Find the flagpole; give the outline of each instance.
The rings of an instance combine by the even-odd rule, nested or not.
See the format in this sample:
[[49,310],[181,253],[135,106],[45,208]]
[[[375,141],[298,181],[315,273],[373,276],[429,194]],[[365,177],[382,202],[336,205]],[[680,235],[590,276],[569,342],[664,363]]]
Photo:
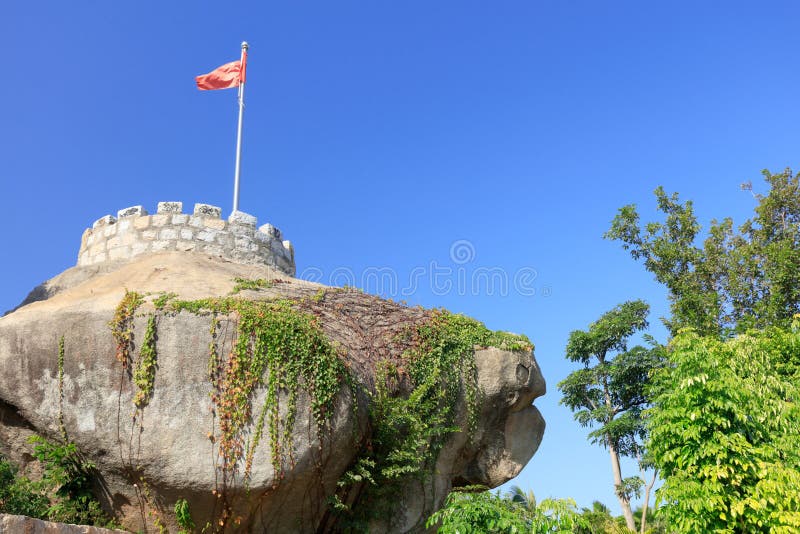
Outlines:
[[233,203],[233,212],[238,211],[239,197],[240,172],[241,160],[243,120],[244,102],[244,91],[245,81],[244,77],[246,66],[246,58],[248,46],[248,42],[242,42],[241,47],[241,67],[242,71],[240,76],[242,76],[238,91],[239,114],[238,121],[235,173]]

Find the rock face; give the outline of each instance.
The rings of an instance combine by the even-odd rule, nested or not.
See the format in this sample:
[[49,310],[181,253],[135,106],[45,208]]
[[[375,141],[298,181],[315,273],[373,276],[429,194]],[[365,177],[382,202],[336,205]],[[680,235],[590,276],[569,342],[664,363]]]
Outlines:
[[[373,505],[365,497],[363,481],[342,490],[341,477],[373,448],[377,423],[369,414],[379,369],[390,361],[397,376],[393,395],[401,395],[410,380],[404,373],[403,347],[399,334],[429,321],[430,313],[354,292],[333,289],[292,278],[268,266],[241,264],[197,253],[163,252],[139,256],[126,263],[74,267],[35,290],[24,305],[0,319],[0,452],[22,465],[30,459],[23,437],[33,432],[58,440],[62,419],[68,436],[97,467],[97,494],[103,506],[131,531],[140,531],[160,522],[174,532],[178,530],[173,508],[178,499],[185,499],[198,529],[209,521],[217,530],[263,532],[331,532],[343,530],[342,519],[328,503],[335,494],[353,510]],[[425,518],[440,506],[454,485],[482,484],[493,488],[517,475],[538,448],[545,422],[531,401],[545,392],[544,381],[531,351],[475,347],[473,377],[479,393],[471,431],[448,433],[427,475],[397,480],[397,490],[387,505],[390,514],[366,516],[371,531],[402,532],[423,531]],[[237,361],[237,326],[249,318],[239,308],[171,308],[164,303],[226,296],[251,302],[289,302],[330,340],[342,367],[327,374],[320,361],[301,370],[296,392],[277,383],[274,390],[247,377],[248,368]],[[119,321],[126,290],[139,292],[143,299],[125,326]],[[467,429],[467,389],[462,388],[456,403],[456,423]],[[317,401],[329,377],[337,377],[337,392],[326,405]],[[58,368],[58,344],[64,338],[64,365]],[[148,347],[152,347],[152,367],[143,366]],[[249,350],[261,339],[253,337]],[[243,372],[238,382],[229,378]],[[308,377],[320,375],[319,384]]]
[[0,514],[0,534],[107,534],[121,534],[125,531],[106,529],[88,526],[66,524],[49,522],[17,515]]

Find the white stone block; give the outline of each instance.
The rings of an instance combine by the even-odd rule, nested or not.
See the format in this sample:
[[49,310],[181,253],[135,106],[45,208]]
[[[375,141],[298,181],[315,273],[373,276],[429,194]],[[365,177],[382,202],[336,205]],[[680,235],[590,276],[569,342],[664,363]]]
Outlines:
[[259,232],[260,232],[276,239],[281,240],[282,236],[281,235],[281,231],[276,227],[268,223],[263,225],[259,228]]
[[115,224],[117,219],[111,215],[106,215],[102,217],[94,222],[92,228],[97,228],[103,226]]
[[177,230],[173,228],[163,228],[159,233],[159,240],[166,240],[177,239],[178,235]]
[[243,250],[249,250],[250,244],[252,244],[252,240],[247,237],[240,236],[235,238],[235,245],[236,249]]
[[170,216],[166,214],[162,214],[158,215],[151,216],[151,221],[153,225],[158,227],[165,226],[170,220]]
[[134,243],[131,247],[131,252],[133,256],[138,255],[146,252],[150,250],[151,246],[150,242],[140,242]]
[[218,232],[216,236],[216,242],[224,247],[234,248],[234,237],[232,234],[225,232]]
[[203,246],[203,252],[204,252],[212,256],[217,256],[215,257],[223,256],[223,248],[217,245],[212,245],[211,244]]
[[234,223],[249,226],[255,227],[257,223],[257,219],[255,216],[239,211],[233,211],[230,215],[227,222]]
[[221,215],[221,209],[222,208],[206,204],[197,203],[195,204],[193,214],[197,216],[203,216],[215,218],[219,218]]
[[197,232],[196,238],[201,241],[208,242],[213,242],[218,233],[219,232],[211,229],[207,229]]
[[108,251],[108,257],[110,260],[125,259],[129,258],[131,254],[130,255],[131,250],[130,247],[118,247]]
[[117,218],[136,216],[144,216],[148,214],[146,210],[141,205],[137,205],[122,209],[117,212]]
[[157,213],[161,214],[162,213],[182,213],[182,202],[159,202],[157,206]]
[[224,220],[220,219],[208,218],[203,218],[203,223],[204,227],[220,230],[225,229],[227,224]]

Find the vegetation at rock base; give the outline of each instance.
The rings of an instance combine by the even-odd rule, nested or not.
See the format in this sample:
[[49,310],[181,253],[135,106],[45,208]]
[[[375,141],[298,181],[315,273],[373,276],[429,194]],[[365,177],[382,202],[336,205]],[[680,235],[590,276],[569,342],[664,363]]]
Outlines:
[[42,469],[42,478],[33,480],[19,473],[9,461],[0,456],[0,513],[17,514],[57,522],[92,525],[112,528],[116,525],[103,511],[92,493],[91,476],[94,466],[80,456],[75,445],[71,443],[61,445],[50,442],[38,436],[33,436],[30,441],[34,445],[33,456],[40,462]]
[[511,493],[504,495],[487,491],[481,487],[468,487],[451,493],[442,509],[431,515],[426,524],[428,528],[435,526],[440,534],[480,534],[487,533],[508,534],[573,533],[589,526],[588,521],[582,516],[573,500],[569,499],[546,499],[539,503],[525,495],[520,499],[520,488],[513,488]]

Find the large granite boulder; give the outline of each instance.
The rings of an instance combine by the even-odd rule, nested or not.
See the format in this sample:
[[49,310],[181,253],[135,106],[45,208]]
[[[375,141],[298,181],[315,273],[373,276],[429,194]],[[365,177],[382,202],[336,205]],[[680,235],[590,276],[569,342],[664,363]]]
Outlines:
[[[342,531],[342,521],[357,511],[373,531],[411,532],[424,530],[425,518],[439,507],[454,486],[480,484],[493,488],[516,476],[535,452],[543,435],[544,421],[532,402],[546,387],[532,351],[475,346],[473,369],[462,378],[474,381],[477,393],[471,413],[465,387],[460,387],[452,419],[464,431],[448,433],[425,474],[397,479],[395,492],[380,514],[365,514],[363,508],[378,505],[370,499],[367,481],[342,483],[344,475],[373,450],[376,422],[369,417],[378,371],[392,365],[391,395],[405,396],[414,389],[403,358],[414,339],[406,334],[430,320],[432,313],[352,291],[339,290],[291,278],[266,266],[238,264],[194,253],[166,252],[138,257],[126,263],[73,268],[35,289],[23,305],[0,319],[0,452],[21,465],[32,460],[24,438],[33,432],[58,441],[62,424],[69,439],[97,466],[96,487],[101,504],[127,528],[135,532],[159,524],[178,531],[173,507],[180,500],[186,500],[196,525],[231,531],[276,532]],[[277,381],[272,388],[254,374],[256,364],[237,362],[238,325],[249,317],[229,302],[290,302],[290,311],[312,319],[297,328],[318,328],[337,360],[316,360],[297,370],[297,390]],[[127,316],[122,301],[135,291],[140,299]],[[316,399],[334,380],[337,392],[324,403]],[[59,366],[59,340],[63,338],[63,366]],[[332,500],[350,508],[337,513]],[[199,305],[216,296],[216,307]],[[182,308],[171,303],[192,301]],[[149,356],[152,366],[140,364]]]

